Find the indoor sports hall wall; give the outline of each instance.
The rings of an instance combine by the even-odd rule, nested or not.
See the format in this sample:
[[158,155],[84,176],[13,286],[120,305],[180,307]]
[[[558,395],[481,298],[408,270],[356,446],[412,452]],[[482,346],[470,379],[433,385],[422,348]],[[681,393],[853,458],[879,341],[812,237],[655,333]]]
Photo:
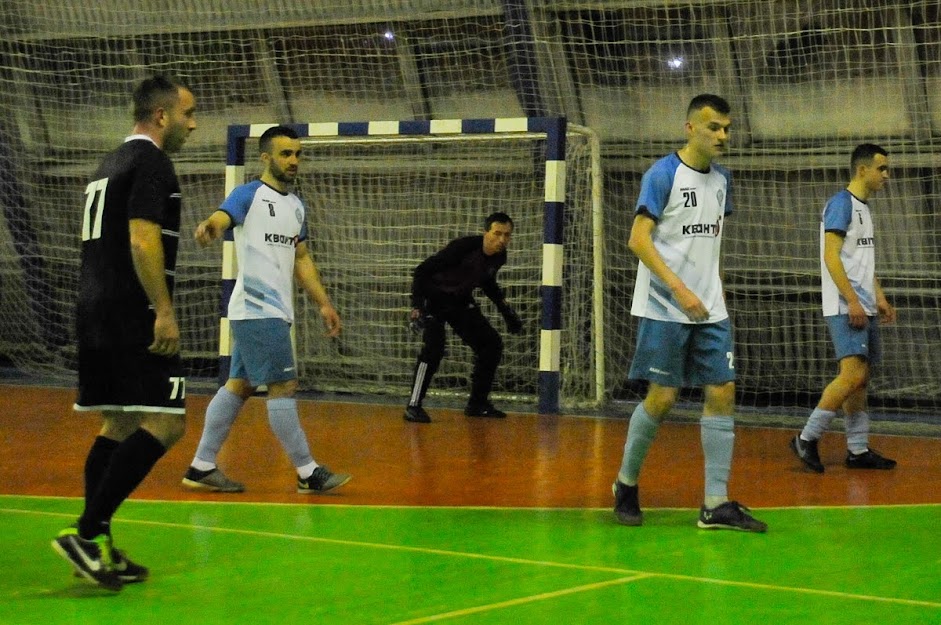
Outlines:
[[[176,0],[135,3],[28,0],[0,5],[0,356],[18,368],[55,380],[70,381],[74,364],[71,331],[83,186],[97,159],[131,129],[126,100],[135,82],[152,72],[173,72],[191,84],[198,98],[198,129],[176,161],[184,187],[186,233],[223,197],[225,127],[241,123],[561,116],[600,135],[604,194],[604,401],[636,398],[636,390],[622,380],[633,349],[633,324],[628,313],[636,261],[625,247],[641,173],[657,158],[681,145],[684,107],[697,92],[719,92],[733,104],[733,148],[725,162],[734,174],[736,214],[726,225],[726,285],[737,332],[739,381],[744,405],[806,406],[835,370],[818,307],[817,221],[824,201],[848,181],[847,157],[857,142],[877,142],[889,150],[893,178],[887,190],[872,200],[878,236],[878,274],[901,314],[898,325],[885,329],[886,356],[871,385],[873,403],[890,412],[909,412],[936,421],[941,393],[939,349],[941,150],[941,9],[935,1],[810,0],[745,2],[732,0],[700,1],[431,0],[290,2],[279,0]],[[181,248],[178,294],[186,358],[194,376],[215,379],[220,256],[187,242]],[[347,170],[342,184],[368,192],[369,159],[352,154],[336,161]],[[528,397],[526,374],[510,367],[497,382],[501,394]],[[343,388],[343,372],[330,381],[320,369],[303,381],[305,388]],[[445,241],[456,232],[445,225],[437,232],[402,230],[399,236]],[[479,194],[472,186],[456,185],[460,205],[472,206]],[[383,392],[404,396],[397,365]],[[414,189],[414,210],[432,210],[418,189]],[[462,392],[461,369],[448,378],[451,392]],[[569,407],[591,398],[562,397]],[[361,197],[363,204],[379,201],[379,192]],[[534,381],[537,348],[532,344]],[[588,236],[573,225],[572,236]]]

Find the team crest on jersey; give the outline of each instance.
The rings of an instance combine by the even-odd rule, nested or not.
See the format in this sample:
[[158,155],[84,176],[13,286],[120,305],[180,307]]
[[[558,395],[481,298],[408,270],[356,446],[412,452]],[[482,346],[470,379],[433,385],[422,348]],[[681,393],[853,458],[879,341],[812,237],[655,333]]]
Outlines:
[[303,216],[302,212],[300,208],[296,208],[295,215],[297,220],[299,224],[303,224]]
[[720,208],[724,207],[725,192],[721,189],[720,188],[717,192],[717,199],[718,205]]

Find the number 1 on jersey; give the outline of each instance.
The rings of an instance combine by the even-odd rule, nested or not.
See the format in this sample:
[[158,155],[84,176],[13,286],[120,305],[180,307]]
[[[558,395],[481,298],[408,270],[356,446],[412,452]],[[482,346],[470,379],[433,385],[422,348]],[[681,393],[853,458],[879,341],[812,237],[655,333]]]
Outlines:
[[[103,178],[89,183],[85,190],[86,200],[84,212],[82,232],[82,240],[85,241],[101,238],[101,233],[104,207],[108,178]],[[94,208],[94,223],[92,226],[92,214]]]

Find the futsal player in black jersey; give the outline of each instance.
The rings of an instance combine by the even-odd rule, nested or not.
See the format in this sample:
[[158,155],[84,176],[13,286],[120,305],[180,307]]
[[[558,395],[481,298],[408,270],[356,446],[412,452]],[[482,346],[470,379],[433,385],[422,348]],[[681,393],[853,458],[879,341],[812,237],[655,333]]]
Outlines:
[[117,509],[184,432],[185,378],[179,354],[180,333],[172,299],[181,215],[181,189],[169,155],[179,150],[196,127],[194,96],[190,90],[175,79],[159,76],[144,80],[133,93],[134,132],[118,148],[105,156],[85,191],[79,292],[77,304],[78,398],[73,409],[80,412],[100,412],[104,423],[88,454],[85,465],[85,507],[77,523],[62,531],[52,543],[53,548],[73,565],[78,574],[110,590],[119,590],[123,584],[145,580],[149,570],[131,561],[112,545],[110,521]]
[[498,212],[487,216],[483,235],[459,237],[417,266],[413,273],[411,322],[413,328],[422,333],[423,344],[416,366],[410,399],[404,414],[404,420],[426,424],[432,420],[421,404],[445,351],[445,324],[450,325],[454,331],[475,353],[471,382],[471,390],[464,414],[475,417],[505,418],[506,414],[492,405],[489,398],[496,370],[502,357],[503,345],[502,338],[481,312],[472,294],[478,286],[492,300],[503,317],[511,334],[519,334],[522,330],[521,320],[507,302],[496,280],[497,271],[507,262],[507,249],[513,232],[513,221],[506,213]]

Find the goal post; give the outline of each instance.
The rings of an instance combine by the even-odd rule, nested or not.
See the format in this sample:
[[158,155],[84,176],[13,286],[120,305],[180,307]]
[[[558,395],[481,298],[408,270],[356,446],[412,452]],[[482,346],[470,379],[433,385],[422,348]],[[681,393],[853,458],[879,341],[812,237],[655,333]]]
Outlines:
[[[299,300],[295,327],[302,388],[348,392],[407,393],[418,344],[405,331],[412,268],[456,236],[480,232],[485,215],[498,210],[511,214],[516,225],[508,263],[499,279],[528,328],[521,337],[505,337],[504,360],[495,385],[495,396],[537,403],[540,414],[559,413],[564,405],[599,404],[604,394],[603,313],[601,187],[599,143],[593,133],[560,117],[532,117],[288,124],[302,139],[307,160],[302,165],[295,189],[307,205],[311,244],[325,283],[344,321],[344,337],[330,345],[317,334],[319,314],[303,315],[308,304]],[[252,173],[254,140],[274,124],[229,125],[225,193],[229,193]],[[231,337],[225,312],[238,270],[231,230],[224,238],[220,332],[220,380],[226,377],[231,359]],[[461,393],[469,370],[461,357],[445,359],[431,392]],[[449,338],[449,353],[465,348]]]

